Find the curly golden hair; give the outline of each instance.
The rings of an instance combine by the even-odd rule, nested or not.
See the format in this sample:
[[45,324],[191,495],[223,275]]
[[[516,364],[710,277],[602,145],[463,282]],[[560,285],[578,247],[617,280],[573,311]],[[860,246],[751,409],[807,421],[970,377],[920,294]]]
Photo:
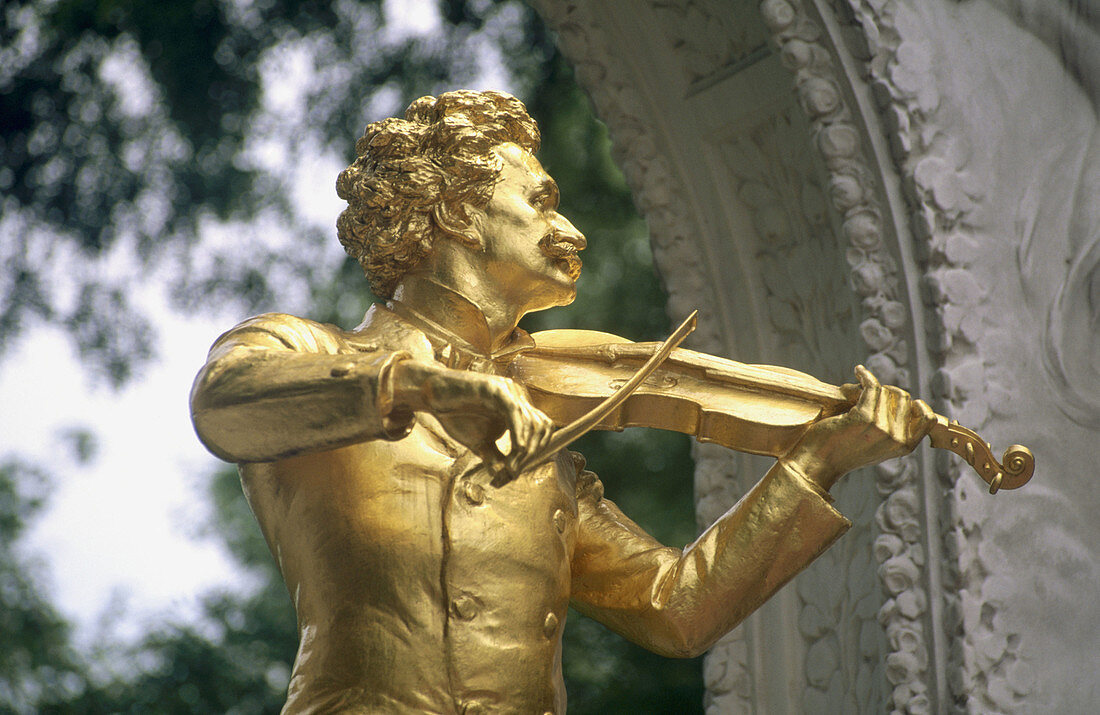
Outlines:
[[432,213],[440,203],[448,215],[467,220],[464,205],[486,206],[503,166],[491,150],[501,144],[512,142],[533,153],[538,150],[541,134],[520,100],[503,92],[459,90],[420,98],[408,107],[404,119],[390,118],[369,124],[356,145],[357,159],[338,176],[336,193],[349,204],[337,220],[338,236],[347,253],[360,263],[376,296],[391,298],[399,280],[429,254],[440,229]]

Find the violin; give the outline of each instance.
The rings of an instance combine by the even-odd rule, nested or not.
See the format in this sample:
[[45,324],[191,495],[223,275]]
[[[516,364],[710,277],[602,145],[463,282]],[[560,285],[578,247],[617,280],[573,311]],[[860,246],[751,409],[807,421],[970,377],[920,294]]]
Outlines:
[[[536,465],[590,429],[618,430],[638,426],[677,431],[742,452],[775,457],[785,456],[811,425],[821,419],[848,411],[858,400],[858,390],[832,386],[804,373],[782,367],[746,364],[677,347],[696,325],[696,311],[663,343],[635,343],[609,333],[581,330],[554,330],[535,333],[536,348],[519,355],[511,364],[511,377],[526,386],[532,403],[562,427],[551,436],[548,446],[518,467],[517,473]],[[989,486],[990,493],[1022,487],[1034,473],[1034,456],[1027,447],[1011,444],[999,462],[979,434],[937,414],[929,435],[932,447],[948,450],[962,457]]]

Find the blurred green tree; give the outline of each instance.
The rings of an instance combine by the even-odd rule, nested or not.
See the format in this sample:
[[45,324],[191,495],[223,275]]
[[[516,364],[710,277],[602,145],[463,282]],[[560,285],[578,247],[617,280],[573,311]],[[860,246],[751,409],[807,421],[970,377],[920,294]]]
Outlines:
[[49,481],[48,476],[42,469],[10,457],[0,464],[0,637],[5,645],[0,650],[0,712],[31,712],[30,705],[48,694],[72,694],[80,692],[84,681],[83,661],[70,645],[70,626],[50,603],[41,578],[42,565],[26,555],[20,548],[26,529],[45,502]]
[[[468,84],[483,70],[484,55],[506,58],[510,80],[544,130],[542,160],[562,188],[563,209],[590,240],[576,304],[529,318],[526,328],[574,327],[611,330],[633,339],[660,339],[667,329],[663,295],[654,274],[645,225],[634,209],[625,181],[610,157],[610,141],[536,15],[516,0],[445,0],[431,34],[392,32],[382,1],[174,0],[154,4],[135,0],[15,0],[5,4],[0,32],[0,232],[9,237],[0,249],[9,270],[0,279],[0,355],[37,321],[63,325],[74,338],[87,367],[121,385],[154,356],[155,328],[131,289],[147,273],[165,276],[179,308],[233,307],[242,315],[262,309],[298,309],[316,319],[353,326],[372,299],[357,264],[332,258],[333,228],[315,224],[295,201],[283,164],[263,158],[272,145],[288,157],[328,153],[347,160],[365,122],[395,113],[417,96]],[[272,712],[281,704],[297,640],[289,598],[241,493],[235,470],[227,467],[211,477],[210,496],[215,508],[209,534],[223,542],[257,589],[245,596],[228,591],[209,594],[201,623],[163,622],[133,646],[105,646],[98,659],[79,658],[67,644],[66,626],[38,591],[23,600],[54,635],[38,658],[68,678],[66,688],[52,687],[38,669],[15,670],[39,710],[59,712]],[[567,622],[564,660],[572,713],[700,712],[703,706],[699,659],[673,662],[643,651],[574,612]],[[589,436],[578,446],[622,508],[665,543],[683,545],[694,536],[688,440],[676,434],[628,432]],[[292,102],[275,103],[267,93],[293,81],[270,77],[272,64],[296,59],[308,67]],[[296,240],[290,247],[265,243],[265,228],[277,223]],[[102,666],[110,659],[135,664],[132,673]],[[0,689],[6,681],[10,661],[0,660]],[[4,637],[27,630],[5,621]],[[207,241],[219,229],[229,241]]]

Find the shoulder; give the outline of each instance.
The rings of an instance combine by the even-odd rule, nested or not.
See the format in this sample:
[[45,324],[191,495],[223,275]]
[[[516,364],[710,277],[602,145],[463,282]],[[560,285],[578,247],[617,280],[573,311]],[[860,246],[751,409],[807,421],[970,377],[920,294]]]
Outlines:
[[377,349],[392,351],[400,350],[408,353],[415,359],[431,361],[435,360],[433,348],[426,335],[417,328],[404,320],[384,305],[374,304],[368,310],[362,323],[344,336],[350,341],[357,345],[359,350],[370,351]]
[[211,349],[211,353],[240,348],[270,349],[312,353],[334,354],[348,351],[347,332],[336,326],[282,313],[267,313],[247,319],[219,337]]
[[249,318],[219,337],[211,349],[211,357],[230,351],[255,349],[264,350],[279,350],[318,354],[341,354],[346,353],[403,350],[418,358],[432,359],[433,353],[430,343],[422,333],[398,318],[384,306],[375,304],[368,311],[362,323],[352,330],[345,330],[337,326],[283,313],[269,313]]

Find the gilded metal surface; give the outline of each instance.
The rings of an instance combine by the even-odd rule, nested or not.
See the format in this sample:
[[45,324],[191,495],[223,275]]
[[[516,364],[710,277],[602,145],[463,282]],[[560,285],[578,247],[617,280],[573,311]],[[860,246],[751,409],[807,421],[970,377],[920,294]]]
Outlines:
[[986,442],[975,432],[938,415],[929,433],[930,444],[934,447],[949,450],[962,457],[990,487],[990,493],[994,494],[1001,489],[1016,489],[1027,483],[1033,475],[1035,464],[1032,452],[1022,445],[1010,445],[999,461],[994,458],[990,444]]
[[540,465],[549,459],[552,454],[568,446],[574,441],[595,427],[607,416],[631,396],[641,385],[671,354],[696,327],[698,311],[693,311],[671,335],[651,353],[644,364],[629,378],[608,384],[614,391],[591,410],[555,432],[539,452],[514,465],[513,470],[518,473]]
[[[661,546],[618,510],[579,456],[560,449],[538,464],[553,437],[556,422],[535,406],[545,392],[562,392],[585,359],[563,362],[525,388],[525,358],[592,344],[582,333],[561,332],[534,339],[516,327],[524,313],[572,302],[585,238],[559,213],[557,187],[537,161],[538,131],[517,99],[498,93],[454,92],[415,101],[404,118],[372,123],[357,144],[358,159],[340,178],[337,190],[350,204],[338,223],[341,240],[388,303],[372,307],[361,325],[351,331],[273,313],[246,321],[217,340],[192,390],[192,418],[201,439],[216,455],[239,464],[245,492],[288,587],[297,612],[300,643],[284,712],[562,713],[565,709],[560,638],[568,603],[649,649],[672,656],[700,654],[828,547],[850,524],[832,507],[826,490],[846,471],[911,451],[935,421],[926,405],[858,368],[861,387],[836,388],[781,370],[742,366],[785,389],[738,388],[748,408],[795,429],[758,450],[780,457],[758,486],[684,550]],[[721,394],[745,374],[718,359],[679,350],[649,378],[617,409],[626,424],[643,423],[695,433],[740,448],[734,437],[701,423],[736,405]],[[651,397],[690,383],[726,406],[716,410],[663,407]],[[605,366],[638,350],[613,337],[601,351]],[[594,406],[580,397],[557,402],[570,421]],[[825,402],[799,408],[791,384],[819,393]],[[605,379],[610,392],[626,382],[636,367]],[[517,473],[514,479],[495,480],[502,470]]]
[[[855,386],[834,387],[800,372],[776,366],[750,365],[682,349],[674,351],[629,397],[619,409],[605,413],[597,425],[604,430],[643,426],[679,431],[744,452],[776,457],[785,456],[810,426],[822,418],[846,412],[857,403]],[[652,343],[631,343],[615,336],[593,331],[563,330],[535,334],[536,347],[513,360],[509,374],[524,384],[534,405],[560,423],[620,386],[641,361],[649,359],[656,349]],[[999,462],[993,456],[990,444],[973,431],[936,414],[928,434],[931,447],[949,450],[962,457],[990,487],[990,493],[1024,486],[1034,474],[1034,456],[1027,447],[1011,444]]]

